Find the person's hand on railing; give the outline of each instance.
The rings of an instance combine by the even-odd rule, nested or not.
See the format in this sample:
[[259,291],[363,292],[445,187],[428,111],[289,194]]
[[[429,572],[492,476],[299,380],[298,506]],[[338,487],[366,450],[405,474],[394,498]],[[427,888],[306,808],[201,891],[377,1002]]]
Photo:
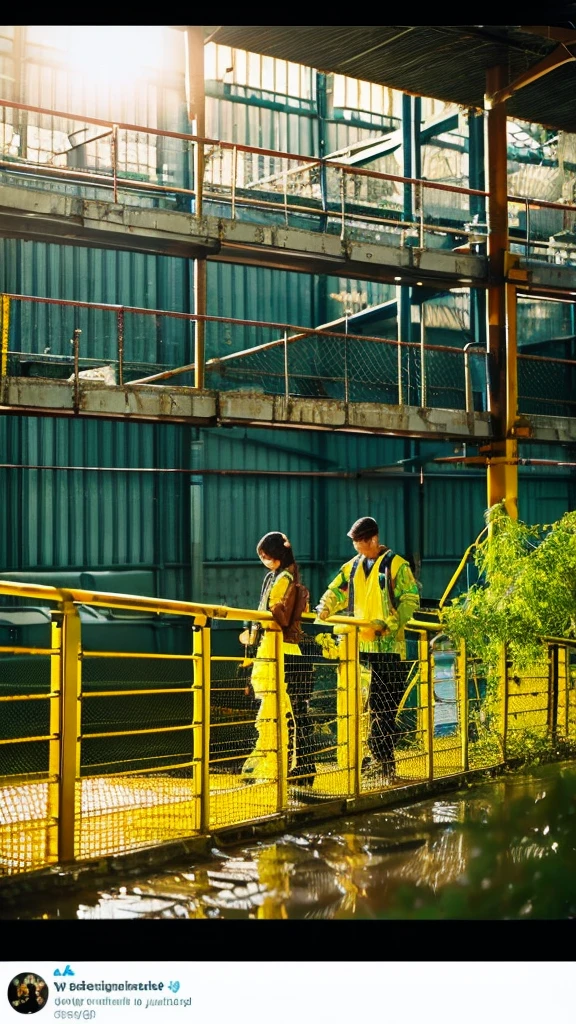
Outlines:
[[315,622],[317,624],[320,622],[324,621],[330,617],[330,613],[329,609],[322,605],[318,605],[315,609],[316,613],[316,617]]

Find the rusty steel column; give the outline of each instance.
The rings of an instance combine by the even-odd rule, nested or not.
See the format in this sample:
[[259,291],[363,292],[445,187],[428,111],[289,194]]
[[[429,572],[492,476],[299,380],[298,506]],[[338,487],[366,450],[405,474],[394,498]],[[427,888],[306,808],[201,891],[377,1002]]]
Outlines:
[[[487,112],[486,135],[486,147],[489,226],[488,245],[489,278],[488,301],[488,408],[493,418],[495,438],[488,448],[487,483],[487,506],[503,501],[508,514],[515,520],[518,516],[518,471],[517,466],[518,448],[517,441],[511,434],[517,412],[515,288],[513,295],[507,294],[506,280],[508,239],[507,183],[507,127],[505,102],[492,102],[505,83],[506,69],[501,65],[487,70],[485,104]],[[508,312],[511,320],[507,324]]]
[[[185,33],[186,47],[186,93],[189,119],[192,124],[192,134],[205,138],[205,94],[204,71],[204,37],[203,26],[188,26]],[[207,276],[205,259],[195,258],[194,263],[194,313],[206,316],[207,308]],[[195,321],[195,388],[203,389],[205,382],[205,321]],[[194,170],[195,214],[200,219],[203,213],[204,147],[202,143],[196,143],[194,149]]]

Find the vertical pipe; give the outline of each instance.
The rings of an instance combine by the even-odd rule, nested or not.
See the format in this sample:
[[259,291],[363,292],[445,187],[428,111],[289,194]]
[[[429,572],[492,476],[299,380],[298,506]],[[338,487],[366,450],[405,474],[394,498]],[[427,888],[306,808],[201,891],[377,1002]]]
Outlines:
[[344,169],[341,169],[340,191],[341,199],[341,233],[340,237],[342,241],[345,239],[345,208],[346,188],[345,173]]
[[[192,123],[192,133],[201,139],[205,137],[204,40],[202,26],[188,26],[185,33],[186,49],[186,90],[189,119]],[[194,262],[194,311],[197,315],[205,316],[207,312],[206,282],[207,284],[206,260],[197,258]],[[200,141],[195,143],[194,160],[195,217],[202,218],[203,212],[204,143]],[[196,319],[195,338],[195,388],[202,389],[205,385],[205,321]]]
[[190,511],[190,538],[191,588],[192,600],[200,602],[203,598],[204,522],[203,512],[204,508],[204,477],[200,474],[195,474],[193,470],[204,465],[204,441],[200,439],[200,432],[198,427],[196,431],[198,436],[191,444]]
[[285,226],[288,227],[288,171],[284,170],[283,174],[284,190],[284,214]]
[[[500,65],[487,70],[485,105],[487,109],[487,175],[489,195],[489,222],[488,247],[489,269],[488,306],[488,407],[492,416],[495,438],[491,445],[491,458],[488,463],[487,476],[488,507],[502,501],[509,515],[516,520],[518,515],[517,494],[518,475],[517,468],[517,442],[509,433],[510,424],[517,413],[509,408],[509,376],[511,355],[507,343],[505,265],[508,242],[507,181],[507,123],[505,102],[492,102],[493,95],[506,85],[506,69]],[[515,355],[515,330],[512,346]]]
[[[13,92],[11,97],[14,102],[21,103],[26,102],[25,91],[27,85],[26,76],[28,67],[25,57],[27,26],[13,26],[13,67],[14,71],[13,80]],[[15,132],[20,138],[18,156],[27,159],[28,141],[28,124],[29,112],[14,110],[15,126]]]
[[123,387],[124,379],[124,310],[122,309],[117,312],[117,336],[118,358],[118,363],[119,385]]
[[[514,284],[506,283],[505,288],[506,338],[506,433],[508,438],[513,432],[515,423],[518,413],[518,381],[517,336],[517,290]],[[517,504],[517,466],[507,466],[507,496]],[[517,454],[517,442],[509,442],[515,445]]]
[[[413,178],[414,149],[413,144],[413,114],[412,97],[407,94],[402,94],[402,130],[403,178]],[[411,183],[404,183],[403,188],[403,219],[407,222],[413,221],[413,187]]]
[[81,718],[81,625],[78,610],[71,600],[64,600],[62,605],[63,615],[62,625],[61,670],[60,684],[62,713],[60,726],[61,750],[59,785],[58,860],[63,863],[75,861],[77,819],[81,804],[78,789],[80,785]]
[[[327,104],[326,75],[318,72],[316,76],[318,141],[318,152],[322,161],[319,167],[319,181],[321,202],[323,214],[322,223],[322,230],[326,232],[328,219],[327,212],[327,175],[324,160],[327,149]],[[319,323],[326,322],[320,319]]]
[[[470,113],[468,117],[469,182],[470,188],[483,191],[485,187],[485,163],[484,120],[483,116],[476,113]],[[475,288],[470,288],[470,329],[473,341],[482,347],[486,346],[487,315],[487,297],[485,289]],[[485,197],[472,195],[470,199],[470,213],[472,221],[484,229],[486,224],[486,202]],[[487,407],[486,389],[483,385],[482,390],[484,412]],[[480,365],[479,361],[478,364],[470,363],[470,367]],[[488,361],[488,353],[486,353],[486,365]]]
[[422,102],[421,97],[416,96],[412,98],[412,118],[413,140],[412,144],[413,148],[413,176],[419,180],[422,176],[422,155],[421,132],[422,110]]
[[[422,102],[421,97],[412,97],[412,116],[411,120],[412,128],[412,176],[417,179],[421,179],[422,175],[422,156],[421,133],[421,124],[422,116],[421,112]],[[425,189],[421,184],[415,187],[417,197],[419,214],[419,247],[424,249],[424,211]]]

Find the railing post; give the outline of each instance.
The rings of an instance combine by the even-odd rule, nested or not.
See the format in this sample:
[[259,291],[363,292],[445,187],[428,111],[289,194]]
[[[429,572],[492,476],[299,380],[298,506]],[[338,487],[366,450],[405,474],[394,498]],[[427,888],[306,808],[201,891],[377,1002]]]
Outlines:
[[508,712],[509,694],[509,666],[507,645],[503,643],[501,648],[499,676],[501,680],[502,691],[501,714],[502,755],[504,761],[506,761],[507,755]]
[[[402,371],[402,347],[401,340],[398,340],[397,345],[397,360],[398,382],[398,404],[399,406],[403,405],[403,394]],[[398,294],[401,289],[397,289]]]
[[558,643],[549,644],[549,670],[548,693],[547,722],[547,726],[551,741],[555,744],[557,739],[557,729],[559,684]]
[[0,318],[1,331],[0,344],[0,401],[3,405],[6,399],[9,338],[10,316],[11,300],[6,294],[1,295]]
[[340,192],[341,198],[341,240],[345,240],[345,199],[346,195],[345,178],[345,170],[341,168]]
[[[430,652],[430,645],[426,633],[422,633],[418,642],[420,669],[420,681],[421,709],[423,713],[423,728],[424,750],[427,762],[427,775],[429,781],[433,781],[434,775],[434,722],[433,699],[433,675]],[[424,697],[424,703],[421,702]]]
[[58,611],[52,611],[51,620],[51,648],[55,653],[50,658],[49,756],[48,805],[48,817],[51,822],[46,834],[46,863],[54,863],[58,862],[60,807],[60,780],[62,739],[60,725],[62,718],[62,688],[61,684],[62,664],[62,614]]
[[288,173],[285,169],[283,173],[284,191],[284,216],[286,228],[288,225]]
[[570,658],[569,649],[565,644],[559,650],[559,681],[561,678],[564,698],[564,738],[568,740],[569,734],[569,720],[570,676]]
[[465,642],[461,640],[456,659],[458,720],[459,725],[461,748],[462,771],[468,771],[469,767],[469,706],[468,683],[468,669]]
[[118,147],[118,125],[114,123],[112,131],[112,145],[113,167],[113,201],[115,205],[118,201],[118,195],[117,180],[118,176],[117,169]]
[[427,386],[426,363],[425,334],[425,313],[426,307],[423,301],[420,307],[420,357],[421,389],[420,399],[421,407],[424,408],[427,404]]
[[118,359],[118,375],[119,385],[123,387],[124,379],[124,309],[118,311],[117,316],[117,337]]
[[71,600],[64,600],[61,637],[60,676],[60,696],[61,708],[60,731],[59,811],[58,828],[58,860],[63,863],[74,862],[76,853],[76,830],[78,814],[81,804],[80,783],[81,723],[81,624],[78,609]]
[[[193,769],[194,773],[193,790],[195,795],[200,801],[199,827],[202,834],[208,833],[210,824],[210,724],[211,702],[211,643],[210,620],[200,615],[194,622],[193,645],[193,652],[196,657],[194,664],[193,715]],[[199,734],[199,757],[196,751],[196,728]]]
[[285,696],[283,634],[279,628],[273,631],[274,641],[274,657],[276,698],[277,772],[277,811],[281,812],[286,808],[288,795],[287,783],[288,769],[288,743],[287,702]]
[[232,171],[231,204],[231,219],[235,221],[236,209],[236,199],[237,177],[237,159],[238,155],[237,146],[234,144],[232,152]]
[[78,413],[79,409],[79,337],[82,332],[80,328],[74,328],[72,343],[73,347],[74,369],[74,399],[73,404],[75,413]]
[[344,400],[347,405],[349,402],[349,384],[348,361],[348,310],[346,310],[345,317],[345,327],[344,350]]
[[419,248],[424,249],[424,222],[423,199],[423,187],[420,181],[414,185],[414,204],[415,210],[419,215]]
[[[362,738],[362,701],[360,671],[358,652],[358,627],[349,627],[349,631],[342,635],[340,650],[343,671],[339,671],[337,675],[336,706],[336,755],[339,772],[345,779],[345,792],[347,796],[360,794],[361,784]],[[337,783],[337,791],[341,788]]]
[[288,337],[286,329],[284,332],[284,375],[285,393],[285,397],[288,401],[289,395],[289,378],[288,355]]
[[465,390],[465,411],[468,413],[473,412],[473,394],[470,370],[470,364],[469,347],[470,343],[467,343],[464,347],[464,368]]

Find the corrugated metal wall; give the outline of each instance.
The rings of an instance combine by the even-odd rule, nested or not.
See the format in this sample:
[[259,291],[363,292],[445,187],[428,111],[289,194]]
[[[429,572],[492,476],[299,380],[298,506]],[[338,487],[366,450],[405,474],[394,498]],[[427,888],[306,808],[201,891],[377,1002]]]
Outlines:
[[[189,429],[174,425],[72,420],[43,417],[4,416],[0,418],[0,450],[5,464],[24,468],[0,468],[0,492],[3,496],[3,528],[0,532],[0,563],[5,571],[61,568],[78,569],[146,568],[155,570],[159,591],[167,596],[184,597],[189,577],[190,549],[189,482],[188,475],[130,472],[136,468],[187,467],[189,456]],[[76,470],[57,468],[69,466],[88,467]],[[25,469],[29,466],[56,468]]]

